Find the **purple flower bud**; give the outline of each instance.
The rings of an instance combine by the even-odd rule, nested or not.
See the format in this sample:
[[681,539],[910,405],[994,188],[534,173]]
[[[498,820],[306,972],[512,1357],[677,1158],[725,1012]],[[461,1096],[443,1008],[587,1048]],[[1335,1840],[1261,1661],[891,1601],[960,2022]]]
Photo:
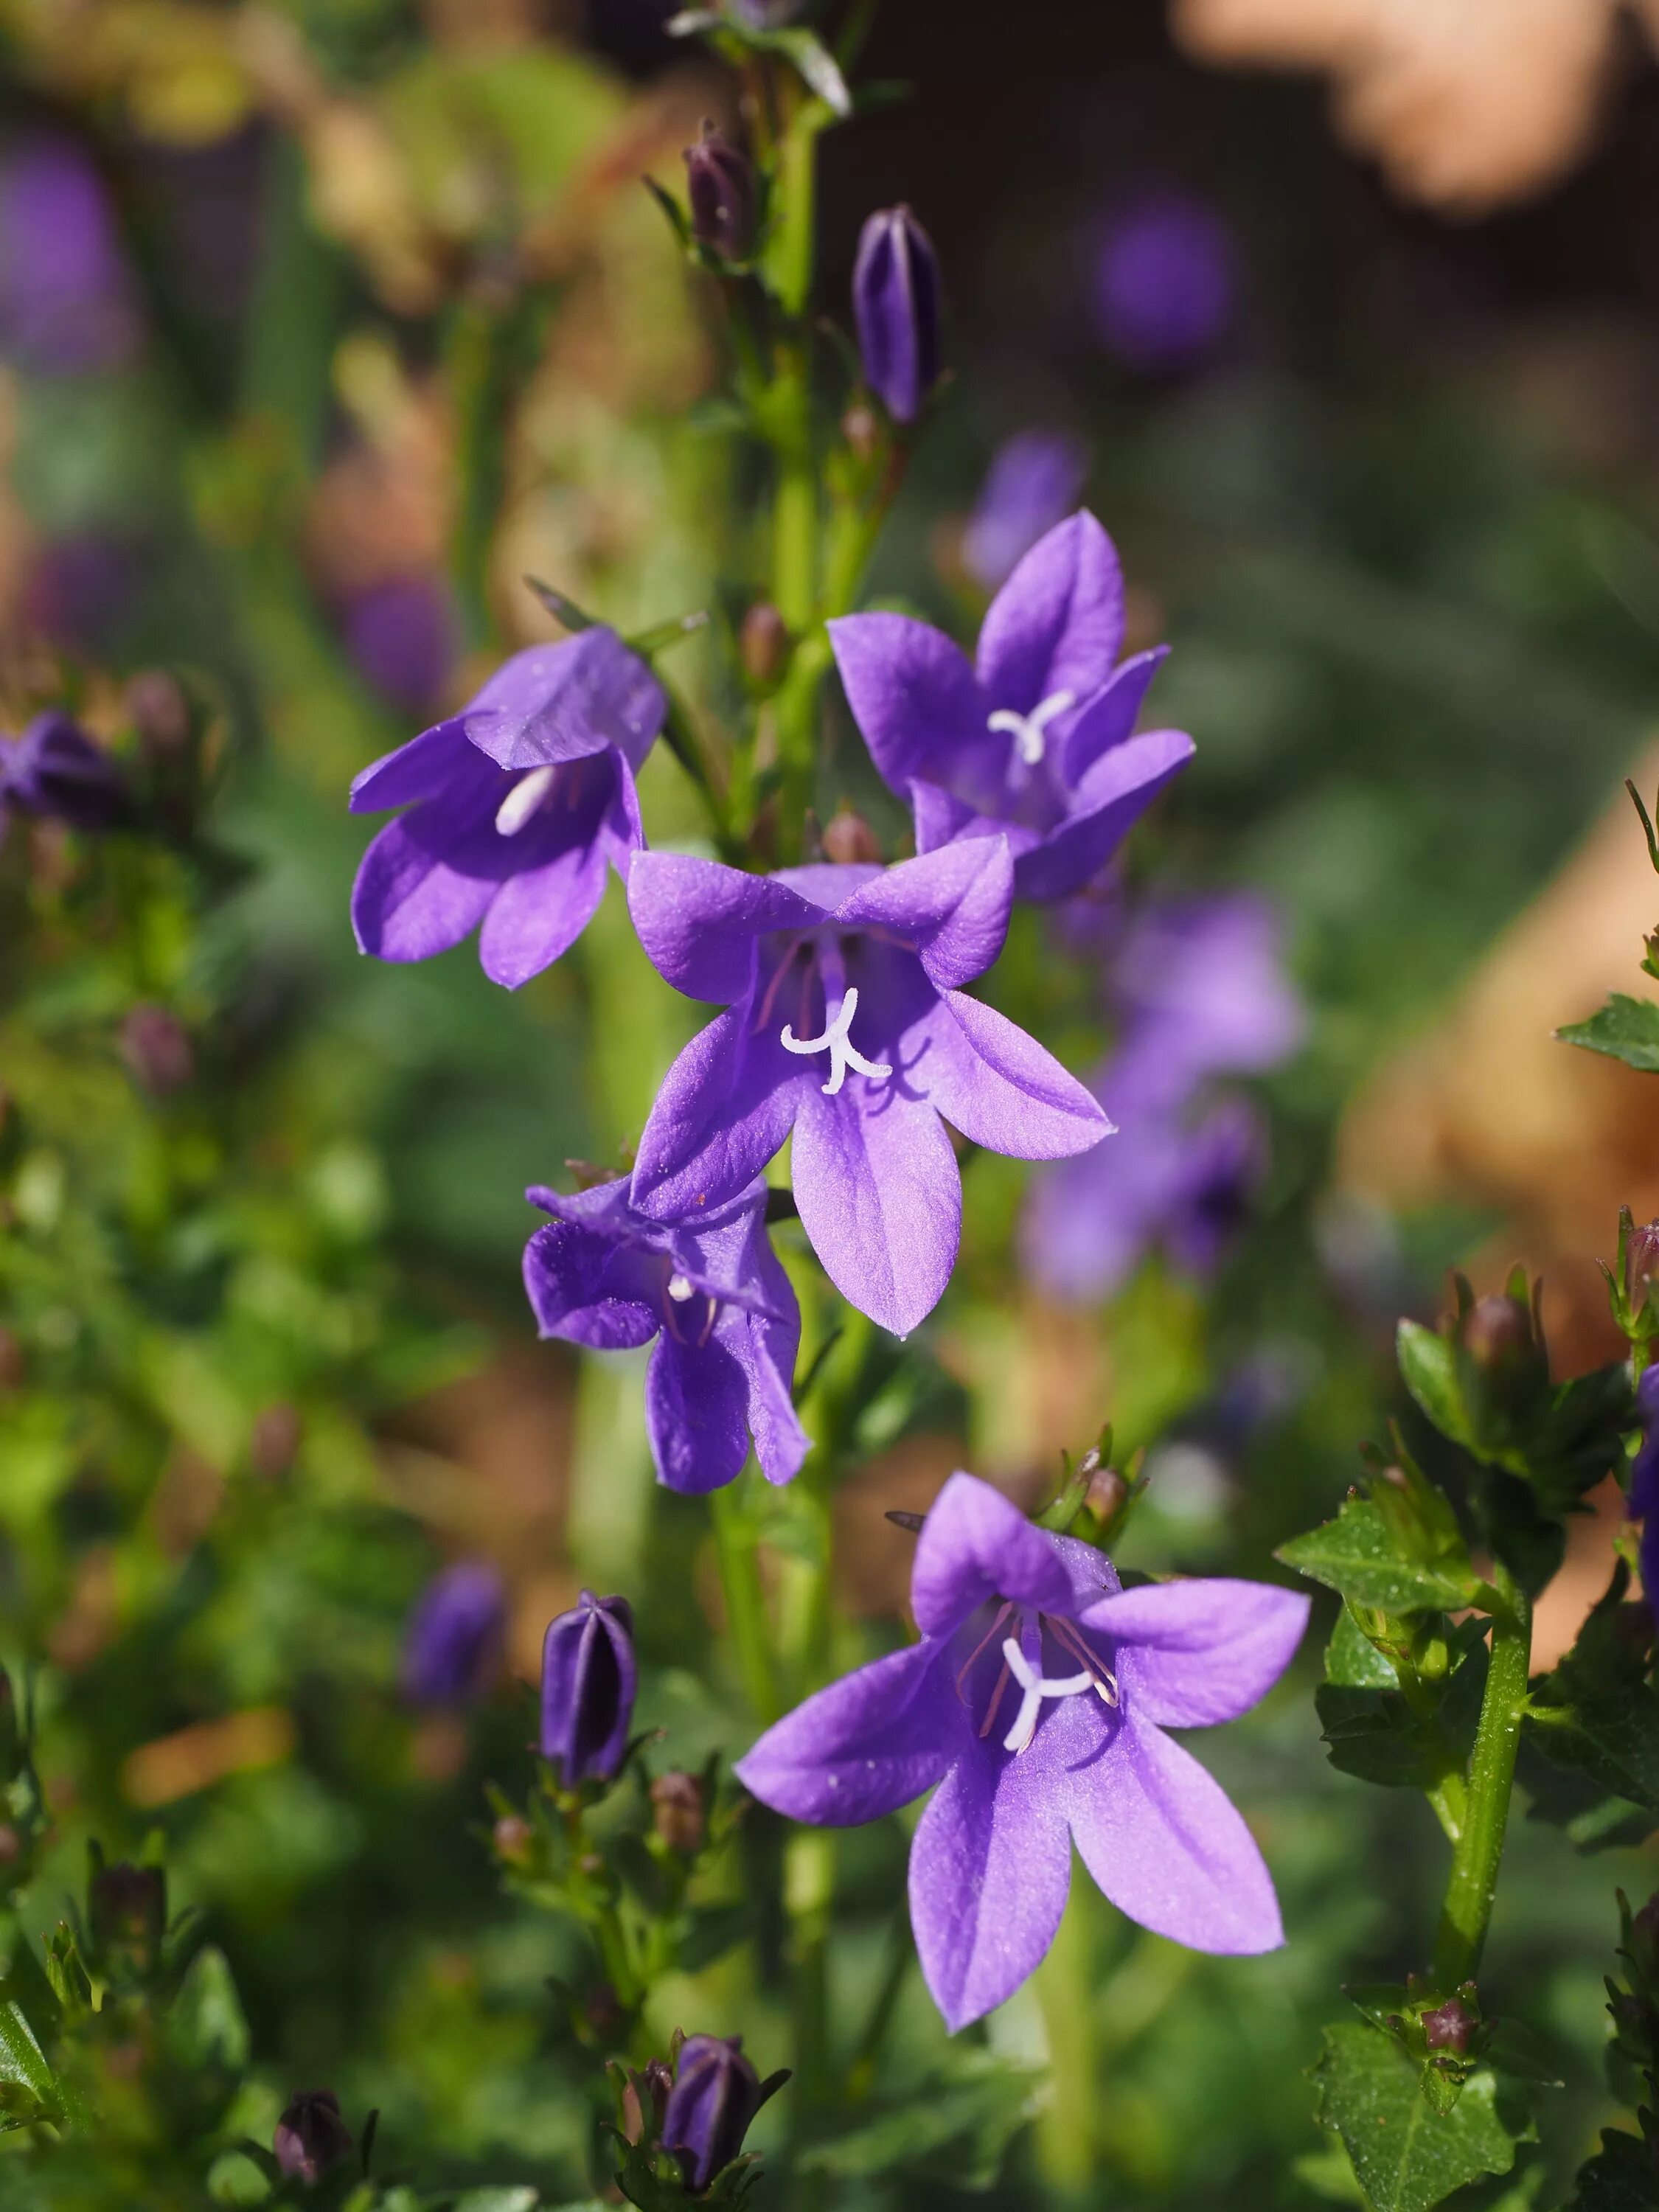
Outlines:
[[118,1960],[137,1974],[148,1973],[158,1961],[167,1923],[166,1878],[162,1869],[120,1862],[112,1866],[95,1865],[88,1885],[88,1925],[93,1948],[104,1960]]
[[426,1587],[410,1619],[404,1652],[402,1686],[407,1702],[418,1707],[462,1705],[481,1692],[499,1661],[505,1629],[506,1598],[501,1579],[491,1566],[465,1561],[442,1571]]
[[17,740],[0,739],[0,805],[9,805],[31,815],[58,818],[76,828],[94,831],[108,830],[124,817],[127,810],[127,789],[118,769],[67,713],[54,709],[34,718]]
[[625,1753],[637,1681],[630,1607],[619,1595],[600,1599],[584,1589],[578,1606],[550,1624],[544,1644],[540,1748],[543,1757],[558,1765],[565,1788],[574,1788],[587,1779],[609,1780],[618,1771]]
[[144,1003],[131,1009],[122,1023],[118,1038],[121,1058],[139,1088],[154,1097],[167,1097],[189,1085],[195,1073],[194,1055],[189,1035],[175,1016],[161,1006]]
[[715,2176],[740,2154],[747,2130],[765,2101],[788,2076],[781,2073],[763,2084],[741,2049],[741,2038],[690,2037],[681,2049],[662,2126],[662,2147],[678,2159],[688,2189],[695,2194],[704,2191]]
[[1632,1227],[1628,1237],[1626,1249],[1626,1295],[1632,1311],[1639,1312],[1648,1296],[1650,1286],[1659,1279],[1659,1220]]
[[758,601],[750,606],[742,620],[738,638],[739,656],[745,673],[756,684],[768,688],[777,682],[787,664],[790,647],[789,631],[777,609],[767,601]]
[[1423,2013],[1422,2022],[1428,2048],[1432,2051],[1447,2051],[1461,2057],[1466,2055],[1478,2022],[1476,2016],[1459,1997],[1454,1996],[1437,2008]]
[[692,234],[728,262],[746,260],[754,243],[757,210],[756,172],[748,158],[711,122],[704,122],[700,143],[685,149]]
[[654,1831],[663,1843],[675,1851],[693,1856],[702,1847],[707,1828],[703,1785],[697,1777],[684,1771],[672,1771],[658,1777],[651,1784],[650,1793]]
[[283,2176],[313,2184],[330,2168],[351,2154],[355,2140],[342,2118],[337,2098],[329,2090],[293,2093],[273,2135],[272,2151]]
[[854,270],[854,303],[865,379],[896,420],[904,424],[915,420],[939,374],[939,283],[937,260],[930,240],[905,205],[871,216],[863,228]]

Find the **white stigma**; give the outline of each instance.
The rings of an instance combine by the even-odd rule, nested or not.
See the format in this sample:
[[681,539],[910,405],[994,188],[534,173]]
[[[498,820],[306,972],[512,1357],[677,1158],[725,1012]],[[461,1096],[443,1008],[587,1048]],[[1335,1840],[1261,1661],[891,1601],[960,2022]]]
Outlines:
[[1067,1678],[1047,1678],[1029,1665],[1015,1638],[1004,1640],[1001,1650],[1008,1668],[1024,1692],[1018,1713],[1004,1742],[1005,1749],[1018,1755],[1028,1748],[1033,1738],[1042,1700],[1072,1697],[1097,1687],[1095,1675],[1088,1670]]
[[509,837],[523,829],[547,797],[557,772],[555,765],[548,764],[533,769],[513,786],[501,804],[495,818],[495,827],[500,835]]
[[693,1285],[684,1273],[676,1272],[670,1276],[666,1287],[668,1297],[677,1304],[685,1304],[695,1295]]
[[893,1074],[891,1065],[867,1060],[851,1043],[848,1032],[858,1007],[859,992],[856,986],[849,986],[834,1017],[827,1015],[825,1033],[815,1039],[799,1040],[794,1036],[792,1026],[786,1023],[780,1035],[784,1049],[799,1055],[811,1055],[828,1048],[831,1055],[831,1076],[821,1087],[824,1095],[836,1095],[842,1090],[849,1066],[872,1080],[884,1080]]
[[1044,699],[1029,715],[1010,709],[996,709],[988,718],[988,728],[994,732],[1008,732],[1014,736],[1018,759],[1028,769],[1039,765],[1045,757],[1048,726],[1075,703],[1075,696],[1071,690],[1061,690]]

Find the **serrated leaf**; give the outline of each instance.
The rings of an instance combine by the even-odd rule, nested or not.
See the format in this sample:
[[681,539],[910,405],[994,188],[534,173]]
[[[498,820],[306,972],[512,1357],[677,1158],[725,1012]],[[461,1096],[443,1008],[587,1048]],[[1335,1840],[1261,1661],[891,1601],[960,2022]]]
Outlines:
[[1379,1786],[1428,1790],[1434,1786],[1440,1775],[1434,1748],[1398,1688],[1389,1691],[1327,1683],[1316,1689],[1316,1704],[1331,1764],[1338,1771]]
[[1644,1683],[1624,1688],[1574,1690],[1558,1673],[1534,1687],[1526,1723],[1530,1741],[1551,1761],[1583,1771],[1605,1791],[1659,1814],[1659,1697]]
[[1470,2181],[1511,2170],[1518,2142],[1533,2140],[1536,2130],[1522,2099],[1488,2068],[1479,2067],[1469,2077],[1452,2111],[1437,2116],[1420,2093],[1416,2069],[1391,2039],[1358,2022],[1325,2029],[1323,2055],[1314,2070],[1320,2122],[1340,2134],[1372,2212],[1423,2212]]
[[1601,2150],[1579,2169],[1566,2212],[1654,2212],[1659,2206],[1659,2176],[1656,2176],[1652,2154],[1638,2138],[1622,2130],[1603,2130]]
[[1398,1689],[1398,1677],[1392,1663],[1361,1630],[1346,1605],[1339,1615],[1325,1653],[1325,1678],[1328,1683],[1352,1688]]
[[1612,1057],[1643,1072],[1659,1072],[1659,1003],[1613,993],[1598,1011],[1583,1022],[1563,1027],[1556,1032],[1558,1039]]
[[1454,1345],[1433,1330],[1417,1322],[1401,1320],[1396,1334],[1396,1355],[1400,1372],[1409,1393],[1435,1428],[1451,1440],[1468,1445],[1470,1441]]
[[1370,1500],[1355,1497],[1346,1501],[1336,1519],[1279,1548],[1277,1558],[1358,1605],[1398,1615],[1459,1608],[1471,1601],[1477,1585],[1471,1569],[1452,1559],[1431,1563],[1406,1556],[1379,1510]]

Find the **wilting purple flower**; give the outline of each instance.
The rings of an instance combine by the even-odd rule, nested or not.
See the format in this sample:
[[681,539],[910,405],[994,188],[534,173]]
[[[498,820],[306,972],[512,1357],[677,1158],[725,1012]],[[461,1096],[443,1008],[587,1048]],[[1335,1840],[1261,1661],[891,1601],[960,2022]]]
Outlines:
[[1631,1467],[1626,1507],[1628,1517],[1643,1521],[1638,1554],[1644,1593],[1656,1616],[1659,1620],[1659,1366],[1645,1368],[1637,1384],[1637,1405],[1642,1437]]
[[507,1604],[504,1585],[495,1569],[481,1562],[460,1562],[443,1571],[427,1585],[412,1612],[406,1632],[401,1672],[404,1698],[416,1707],[463,1705],[484,1689],[500,1658],[506,1628]]
[[283,2177],[313,2183],[353,2152],[354,2140],[342,2117],[338,2101],[332,2091],[294,2092],[277,2124],[272,2141],[273,2154]]
[[645,1382],[647,1425],[659,1480],[682,1492],[702,1493],[728,1484],[742,1470],[751,1436],[763,1474],[775,1484],[792,1480],[809,1448],[790,1397],[800,1327],[797,1299],[766,1236],[766,1186],[755,1181],[727,1203],[712,1205],[685,1222],[664,1221],[635,1209],[626,1178],[568,1196],[538,1188],[526,1195],[555,1219],[532,1236],[524,1257],[524,1281],[541,1333],[602,1350],[636,1349],[656,1339]]
[[454,946],[481,924],[480,962],[490,979],[514,988],[551,963],[574,942],[599,905],[608,861],[622,870],[643,842],[634,777],[663,723],[666,701],[647,665],[607,629],[595,626],[556,646],[532,647],[512,657],[464,708],[362,772],[351,788],[353,812],[407,806],[368,847],[354,889],[351,914],[361,950],[389,961],[417,961]]
[[1093,316],[1096,330],[1105,348],[1130,368],[1152,374],[1184,368],[1210,351],[1225,333],[1236,312],[1237,278],[1233,240],[1223,219],[1206,201],[1186,192],[1160,191],[1123,208],[1103,225],[1095,250]]
[[539,1746],[542,1756],[559,1766],[563,1787],[573,1790],[588,1780],[609,1781],[618,1771],[625,1754],[637,1683],[631,1608],[620,1595],[599,1598],[583,1589],[577,1607],[551,1621],[544,1642]]
[[679,2053],[662,2124],[661,2146],[678,2160],[687,2189],[697,2195],[740,2154],[747,2130],[765,2102],[789,2078],[787,2072],[775,2073],[763,2084],[741,2048],[741,2039],[696,2035],[687,2039]]
[[53,710],[37,715],[17,739],[0,738],[0,831],[9,810],[60,820],[77,829],[102,832],[117,825],[130,811],[127,787],[118,767],[66,712]]
[[732,145],[714,125],[705,123],[700,141],[684,150],[691,228],[694,235],[727,261],[746,259],[754,242],[757,210],[757,185],[754,166],[740,149]]
[[659,1220],[679,1223],[740,1194],[793,1131],[792,1183],[801,1220],[819,1259],[844,1297],[888,1329],[907,1334],[939,1301],[954,1264],[960,1231],[961,1178],[942,1115],[973,1143],[1019,1158],[1059,1158],[1085,1150],[1109,1131],[1106,1115],[1085,1088],[1019,1028],[958,988],[991,965],[1006,936],[1013,874],[1005,840],[968,841],[895,866],[818,864],[761,878],[695,858],[641,853],[630,869],[628,898],[642,947],[665,978],[686,994],[727,1007],[685,1048],[667,1073],[639,1145],[631,1202]]
[[94,167],[76,148],[64,141],[40,139],[18,149],[0,169],[0,346],[29,369],[45,375],[114,367],[131,352],[137,330],[132,298],[106,192]]
[[1067,433],[1032,429],[1019,433],[1002,444],[994,456],[962,541],[963,560],[970,574],[988,592],[1000,586],[1026,552],[1072,512],[1088,472],[1088,451],[1080,440]]
[[921,854],[959,839],[1006,835],[1016,859],[1015,890],[1025,899],[1054,900],[1077,890],[1104,865],[1134,822],[1194,752],[1192,738],[1172,729],[1132,735],[1146,694],[1168,650],[1161,647],[1117,663],[1125,633],[1122,572],[1110,539],[1091,514],[1082,510],[1051,531],[1022,559],[987,611],[973,665],[949,637],[915,618],[881,611],[831,622],[832,644],[851,708],[883,778],[912,805]]
[[459,642],[453,605],[441,581],[435,577],[414,575],[389,579],[355,595],[345,606],[343,622],[346,647],[354,663],[374,689],[398,706],[417,711],[428,709],[441,696],[456,661]]
[[916,1829],[908,1869],[911,1915],[923,1973],[950,2029],[957,2030],[1006,2000],[1033,1972],[1050,1946],[1068,1894],[1072,1840],[1104,1895],[1139,1924],[1196,1949],[1229,1954],[1264,1952],[1284,1941],[1272,1880],[1242,1818],[1209,1775],[1163,1731],[1228,1721],[1256,1704],[1290,1662],[1306,1622],[1308,1599],[1273,1587],[1231,1580],[1196,1580],[1122,1589],[1109,1562],[1092,1547],[1035,1528],[991,1486],[959,1472],[945,1486],[921,1531],[912,1578],[912,1609],[923,1639],[821,1692],[763,1736],[735,1770],[752,1795],[794,1820],[836,1826],[871,1821],[939,1785]]
[[865,379],[896,422],[908,423],[915,420],[940,374],[939,266],[930,240],[905,205],[868,217],[861,234],[854,275],[854,305]]

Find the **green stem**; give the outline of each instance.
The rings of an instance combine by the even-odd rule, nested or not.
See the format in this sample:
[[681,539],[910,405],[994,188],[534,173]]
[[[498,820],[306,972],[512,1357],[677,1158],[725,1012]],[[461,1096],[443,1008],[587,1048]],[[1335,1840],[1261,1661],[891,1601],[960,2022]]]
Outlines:
[[1476,1974],[1493,1908],[1526,1702],[1530,1655],[1531,1610],[1528,1598],[1499,1564],[1492,1577],[1505,1608],[1493,1616],[1488,1675],[1468,1769],[1465,1817],[1456,1842],[1442,1911],[1435,1954],[1436,1986],[1448,1992]]
[[720,1575],[734,1652],[745,1692],[759,1721],[769,1727],[782,1712],[770,1645],[770,1634],[759,1572],[755,1536],[738,1484],[731,1485],[711,1494],[710,1505]]
[[1102,2098],[1096,2043],[1092,1965],[1084,1900],[1074,1892],[1050,1950],[1037,1970],[1036,1987],[1048,2046],[1052,2092],[1038,2127],[1037,2150],[1042,2176],[1060,2200],[1069,2200],[1089,2183],[1096,2170],[1096,2134]]
[[[836,1834],[828,1829],[794,1829],[785,1847],[784,1900],[790,1923],[794,2041],[792,2117],[796,2141],[807,2140],[832,2088],[829,2027],[828,1954],[836,1878]],[[825,2176],[797,2176],[793,2202],[794,2212],[813,2212],[823,2197]]]

